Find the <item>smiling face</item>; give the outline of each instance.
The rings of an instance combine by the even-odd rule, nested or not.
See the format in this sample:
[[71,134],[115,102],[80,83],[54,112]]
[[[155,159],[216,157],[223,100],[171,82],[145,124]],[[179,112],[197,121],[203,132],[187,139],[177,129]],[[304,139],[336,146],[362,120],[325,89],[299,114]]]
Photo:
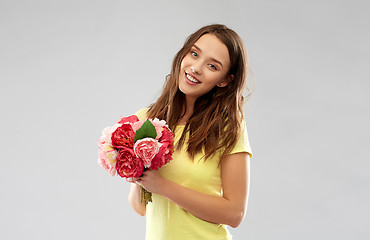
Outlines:
[[228,74],[230,67],[230,59],[228,50],[225,44],[223,44],[214,34],[205,34],[197,40],[188,53],[186,54],[181,63],[179,79],[179,89],[185,94],[187,99],[191,99],[195,100],[199,97],[207,93],[217,85],[219,87],[225,87],[233,78],[233,76]]

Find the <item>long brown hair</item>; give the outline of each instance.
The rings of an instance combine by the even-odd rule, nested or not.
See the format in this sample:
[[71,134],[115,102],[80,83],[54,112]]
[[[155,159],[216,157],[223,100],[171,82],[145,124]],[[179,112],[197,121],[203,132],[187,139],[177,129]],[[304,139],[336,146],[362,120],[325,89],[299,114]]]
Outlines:
[[216,24],[203,27],[188,37],[183,46],[174,58],[170,74],[167,76],[162,93],[158,100],[150,106],[147,114],[149,118],[156,118],[165,119],[169,125],[170,129],[174,130],[182,116],[182,113],[185,102],[185,96],[179,89],[179,80],[180,66],[184,57],[199,38],[206,34],[213,34],[226,45],[230,58],[230,67],[228,75],[234,75],[234,79],[225,87],[219,87],[215,86],[211,91],[197,99],[194,105],[194,112],[187,122],[181,137],[177,144],[176,148],[179,149],[184,145],[187,133],[188,134],[187,149],[188,154],[193,158],[198,153],[204,151],[205,160],[213,155],[219,150],[222,157],[230,153],[234,147],[240,135],[242,121],[244,117],[243,110],[244,99],[243,94],[246,85],[248,62],[246,53],[243,42],[236,32],[223,25]]

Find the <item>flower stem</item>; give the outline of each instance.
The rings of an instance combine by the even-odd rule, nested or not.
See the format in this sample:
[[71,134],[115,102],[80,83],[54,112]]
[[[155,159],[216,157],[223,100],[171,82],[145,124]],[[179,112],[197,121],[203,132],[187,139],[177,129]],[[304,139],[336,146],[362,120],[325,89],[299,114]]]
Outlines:
[[148,203],[148,202],[152,202],[152,193],[148,192],[148,191],[141,187],[140,188],[140,192],[141,196],[140,200],[141,204],[144,200],[145,201],[145,205],[149,204]]

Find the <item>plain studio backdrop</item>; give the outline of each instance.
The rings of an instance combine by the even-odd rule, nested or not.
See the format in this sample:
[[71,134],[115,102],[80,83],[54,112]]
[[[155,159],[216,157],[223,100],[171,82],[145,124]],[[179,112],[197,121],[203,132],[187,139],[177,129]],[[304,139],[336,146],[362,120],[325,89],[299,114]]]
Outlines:
[[245,220],[237,229],[229,229],[236,239],[264,240],[269,239],[370,239],[368,228],[369,201],[369,165],[370,80],[368,69],[370,65],[369,0],[259,1],[255,0],[237,1],[172,1],[168,0],[148,1],[88,0],[48,1],[11,1],[1,0],[0,5],[0,99],[1,114],[0,135],[0,239],[145,239],[145,218],[134,213],[127,200],[129,184],[119,177],[112,177],[97,164],[97,141],[103,128],[112,124],[122,116],[129,116],[157,99],[174,56],[190,33],[207,24],[222,23],[236,30],[245,42],[256,81],[254,94],[245,106],[246,120],[254,156],[251,161],[251,186],[248,208]]

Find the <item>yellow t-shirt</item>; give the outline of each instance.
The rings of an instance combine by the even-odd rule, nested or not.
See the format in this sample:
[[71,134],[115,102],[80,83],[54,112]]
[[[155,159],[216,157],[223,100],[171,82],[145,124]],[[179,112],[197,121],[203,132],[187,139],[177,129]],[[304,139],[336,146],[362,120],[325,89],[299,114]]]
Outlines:
[[[161,195],[156,194],[152,194],[152,202],[148,203],[146,210],[146,240],[214,240],[228,240],[233,239],[225,224],[216,224],[205,221],[196,217]],[[176,150],[173,155],[173,160],[168,163],[158,170],[162,176],[185,187],[204,193],[216,196],[222,196],[221,168],[218,166],[220,155],[216,155],[210,158],[205,161],[201,160],[202,154],[197,154],[193,162],[188,156],[184,147],[180,150]],[[246,152],[252,155],[247,135],[247,131],[244,131],[231,153]],[[175,145],[181,136],[184,126],[177,126],[175,130]],[[142,109],[136,113],[140,120],[145,120],[147,109]]]

